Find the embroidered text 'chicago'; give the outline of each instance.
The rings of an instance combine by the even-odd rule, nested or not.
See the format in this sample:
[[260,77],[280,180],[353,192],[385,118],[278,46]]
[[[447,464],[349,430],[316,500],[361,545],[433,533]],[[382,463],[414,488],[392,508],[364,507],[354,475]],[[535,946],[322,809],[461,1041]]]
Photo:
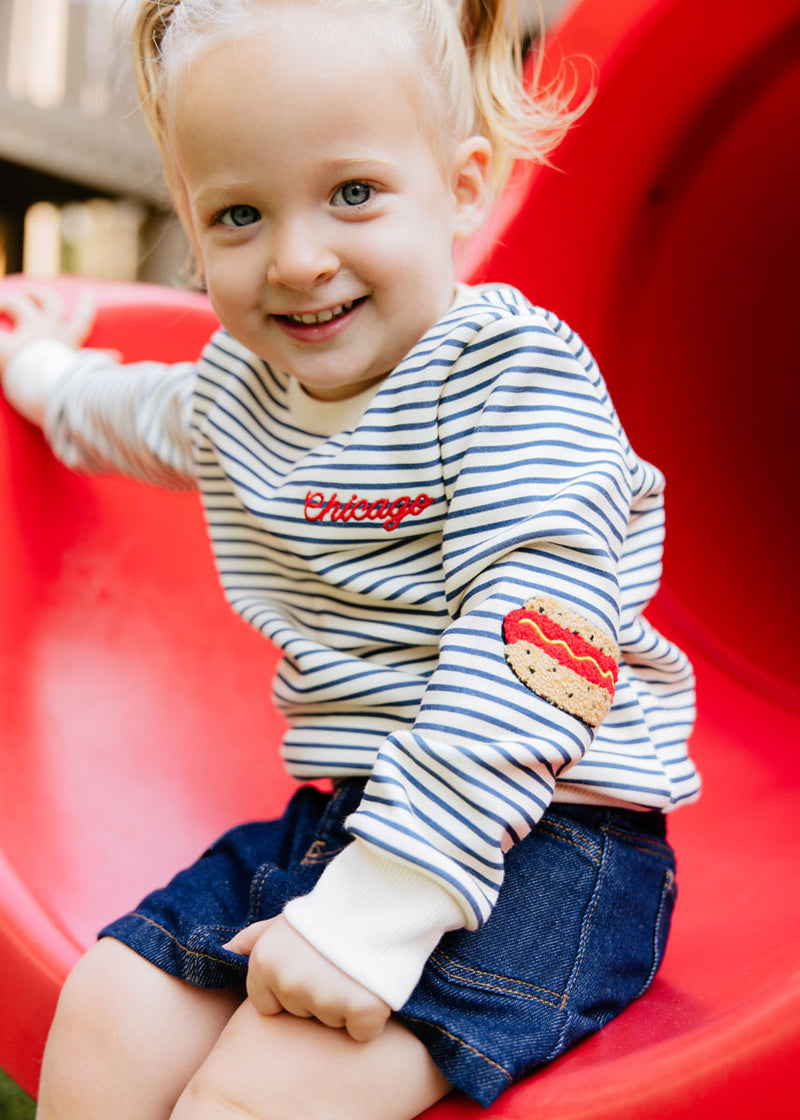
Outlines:
[[434,500],[428,494],[419,494],[415,499],[408,496],[402,496],[393,500],[389,498],[379,498],[371,502],[355,494],[343,504],[335,491],[328,499],[323,493],[308,491],[305,501],[305,516],[308,521],[322,521],[329,515],[331,522],[373,520],[382,522],[386,531],[393,531],[398,527],[406,516],[419,516]]

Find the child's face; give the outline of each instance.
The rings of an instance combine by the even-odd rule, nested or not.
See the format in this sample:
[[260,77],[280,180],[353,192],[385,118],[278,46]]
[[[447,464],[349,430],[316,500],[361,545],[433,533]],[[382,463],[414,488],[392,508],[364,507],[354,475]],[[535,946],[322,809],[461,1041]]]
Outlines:
[[358,36],[359,19],[298,7],[290,15],[273,13],[254,34],[213,46],[179,79],[170,124],[175,161],[186,195],[186,206],[212,304],[223,325],[235,338],[274,367],[288,372],[318,398],[336,399],[355,394],[387,374],[451,304],[453,297],[453,239],[474,232],[486,207],[487,145],[480,139],[467,140],[448,156],[434,150],[418,121],[413,83],[390,50]]

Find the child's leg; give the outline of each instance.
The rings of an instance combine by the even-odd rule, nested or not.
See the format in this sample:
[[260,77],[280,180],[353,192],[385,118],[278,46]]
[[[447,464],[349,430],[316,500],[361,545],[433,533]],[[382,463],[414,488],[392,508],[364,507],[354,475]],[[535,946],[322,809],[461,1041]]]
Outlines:
[[167,1120],[179,1096],[209,1052],[245,993],[229,991],[211,992],[193,988],[156,968],[117,940],[103,938],[80,960],[64,986],[45,1052],[39,1095],[38,1120]]
[[396,1020],[390,1019],[380,1036],[369,1042],[356,1042],[343,1030],[331,1029],[312,1019],[297,1018],[285,1013],[269,1017],[261,1015],[246,1001],[233,1016],[218,1042],[189,1085],[172,1115],[172,1120],[301,1120],[410,1120],[446,1094],[451,1088],[420,1041]]
[[345,1032],[285,1014],[264,1018],[236,992],[198,990],[162,972],[121,943],[109,938],[101,940],[80,960],[65,984],[46,1048],[39,1094],[38,1120],[168,1120],[229,1120],[233,1118],[327,1120],[409,1120],[448,1092],[450,1087],[418,1040],[400,1024],[392,1020],[377,1039],[369,1043],[354,1042]]

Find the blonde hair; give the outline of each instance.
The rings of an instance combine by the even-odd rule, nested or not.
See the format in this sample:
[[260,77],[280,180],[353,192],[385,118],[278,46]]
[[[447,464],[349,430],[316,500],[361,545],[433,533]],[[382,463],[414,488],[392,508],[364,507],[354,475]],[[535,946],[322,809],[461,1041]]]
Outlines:
[[[516,158],[544,162],[586,107],[588,95],[575,105],[577,82],[573,71],[563,65],[551,81],[543,81],[543,52],[537,49],[527,82],[523,76],[523,43],[513,0],[288,0],[341,11],[368,10],[370,15],[390,17],[408,32],[405,43],[394,34],[399,50],[415,50],[414,74],[424,85],[433,86],[432,96],[421,99],[440,138],[458,141],[479,133],[489,141],[493,151],[493,189],[499,193]],[[169,87],[174,77],[204,47],[217,40],[237,37],[253,29],[265,7],[286,6],[287,0],[139,0],[133,31],[135,72],[143,110],[162,157],[167,177],[180,211],[179,187],[172,168],[168,139]]]

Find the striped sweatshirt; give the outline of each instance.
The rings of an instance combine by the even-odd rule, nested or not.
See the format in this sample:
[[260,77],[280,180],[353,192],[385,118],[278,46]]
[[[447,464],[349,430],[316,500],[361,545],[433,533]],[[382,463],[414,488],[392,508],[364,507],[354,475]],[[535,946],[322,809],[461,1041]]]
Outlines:
[[46,406],[45,432],[61,461],[83,471],[124,473],[162,486],[199,489],[222,587],[233,609],[283,652],[273,693],[290,726],[281,750],[287,767],[297,779],[368,777],[362,803],[346,824],[355,841],[330,863],[313,892],[287,906],[286,919],[335,964],[399,1009],[443,931],[484,923],[502,885],[504,853],[532,829],[553,800],[667,811],[698,796],[699,779],[686,751],[694,714],[693,675],[686,657],[646,622],[642,613],[659,584],[663,538],[663,477],[633,453],[590,352],[566,325],[507,286],[460,287],[454,304],[378,387],[344,403],[314,402],[290,376],[265,364],[220,329],[196,364],[116,366],[97,352],[71,353]]

